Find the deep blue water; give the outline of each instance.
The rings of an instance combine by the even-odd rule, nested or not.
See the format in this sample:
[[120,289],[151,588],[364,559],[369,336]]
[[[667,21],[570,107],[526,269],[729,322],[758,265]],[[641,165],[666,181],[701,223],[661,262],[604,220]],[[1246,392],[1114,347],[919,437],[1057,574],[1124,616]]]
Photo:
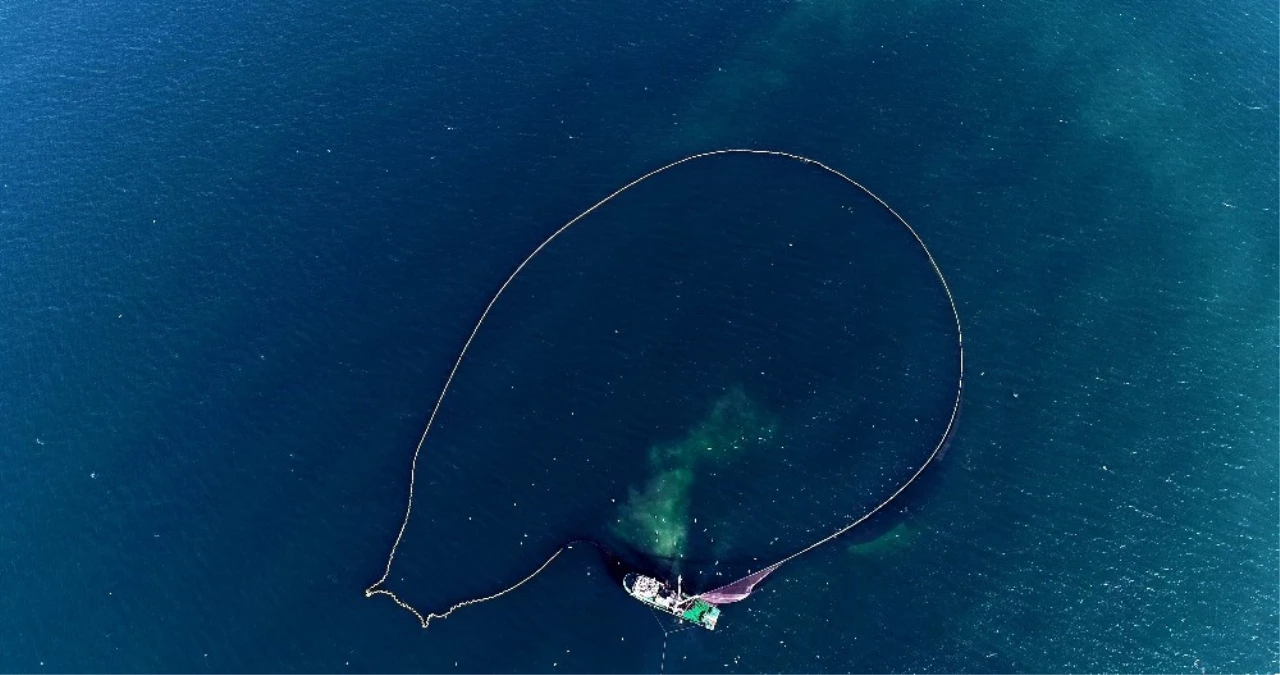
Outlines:
[[[727,608],[722,631],[670,636],[667,671],[1276,672],[1280,649],[1278,497],[1277,10],[1248,2],[936,4],[783,2],[728,8],[711,2],[439,4],[72,3],[55,0],[0,8],[0,435],[0,671],[657,671],[664,637],[648,612],[615,589],[594,552],[577,547],[519,592],[421,629],[409,614],[361,592],[378,577],[403,512],[411,450],[460,344],[494,289],[537,242],[611,190],[668,160],[715,147],[771,147],[816,157],[868,184],[920,230],[952,283],[965,324],[968,381],[960,429],[944,460],[903,503],[865,529],[784,569],[746,603]],[[441,489],[426,493],[405,561],[406,587],[425,603],[503,585],[567,535],[617,536],[595,499],[626,494],[649,446],[681,440],[735,386],[792,443],[791,454],[760,449],[726,468],[751,500],[707,506],[732,545],[690,552],[692,574],[794,543],[838,521],[916,457],[905,416],[878,440],[864,423],[903,404],[935,416],[946,397],[944,320],[920,270],[902,238],[840,239],[844,194],[798,167],[728,164],[670,177],[562,248],[511,299],[441,427],[440,453],[422,455]],[[896,321],[920,330],[856,362],[845,344],[772,328],[774,322],[822,334]],[[568,450],[594,464],[524,481],[576,437],[594,441]],[[822,494],[781,501],[751,468],[794,471],[787,488]],[[701,211],[752,229],[695,229],[678,217]],[[752,379],[748,367],[782,354],[793,369]],[[640,237],[656,267],[600,232]],[[667,301],[675,280],[698,288],[682,311]],[[521,489],[539,496],[514,515],[501,497]],[[876,379],[863,364],[889,363],[915,375]],[[595,406],[595,422],[560,423],[579,404]],[[712,265],[733,266],[735,283],[716,288]],[[796,302],[811,280],[840,290]],[[625,341],[608,343],[611,322],[630,322]],[[547,354],[581,358],[573,371],[549,364]],[[786,239],[810,257],[769,253]],[[868,233],[885,221],[852,213]],[[468,530],[463,512],[491,525]],[[771,260],[786,271],[759,277]]]

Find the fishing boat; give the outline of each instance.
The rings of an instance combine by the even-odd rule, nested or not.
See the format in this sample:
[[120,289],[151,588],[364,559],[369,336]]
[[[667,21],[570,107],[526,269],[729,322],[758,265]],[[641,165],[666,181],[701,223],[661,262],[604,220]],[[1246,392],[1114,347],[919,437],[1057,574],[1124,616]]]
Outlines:
[[688,622],[696,624],[709,630],[714,630],[720,615],[719,608],[697,596],[684,596],[679,581],[674,589],[667,583],[652,577],[636,573],[630,573],[623,578],[623,587],[629,595],[645,604]]

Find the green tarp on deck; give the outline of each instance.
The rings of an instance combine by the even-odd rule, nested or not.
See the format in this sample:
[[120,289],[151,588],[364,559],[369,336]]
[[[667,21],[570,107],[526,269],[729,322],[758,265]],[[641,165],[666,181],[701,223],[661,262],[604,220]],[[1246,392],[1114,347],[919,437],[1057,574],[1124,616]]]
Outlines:
[[703,601],[699,600],[694,602],[693,606],[687,610],[681,615],[685,619],[697,623],[701,623],[702,617],[711,609],[711,605]]

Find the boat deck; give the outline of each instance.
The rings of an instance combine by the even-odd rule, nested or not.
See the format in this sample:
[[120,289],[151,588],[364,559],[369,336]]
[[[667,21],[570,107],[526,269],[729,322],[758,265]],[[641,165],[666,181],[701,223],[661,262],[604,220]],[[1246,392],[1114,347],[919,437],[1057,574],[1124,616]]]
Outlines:
[[624,577],[623,586],[628,594],[646,604],[685,621],[699,625],[709,630],[714,630],[720,614],[719,608],[695,596],[684,596],[668,584],[651,577],[633,573]]

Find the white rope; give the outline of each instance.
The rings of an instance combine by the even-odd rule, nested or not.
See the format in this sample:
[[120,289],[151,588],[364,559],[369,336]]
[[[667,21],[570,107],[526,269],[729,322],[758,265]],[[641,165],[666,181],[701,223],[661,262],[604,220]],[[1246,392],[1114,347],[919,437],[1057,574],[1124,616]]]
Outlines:
[[456,610],[466,606],[495,599],[515,590],[546,569],[567,547],[562,547],[530,574],[513,585],[491,595],[460,602],[441,613],[421,613],[384,586],[390,576],[393,563],[408,526],[412,512],[418,462],[428,434],[463,360],[485,320],[498,300],[524,268],[555,239],[584,218],[623,193],[650,178],[673,168],[702,158],[733,154],[769,156],[789,159],[820,168],[844,180],[874,200],[893,216],[912,236],[920,246],[946,294],[955,322],[957,338],[959,372],[955,399],[949,420],[941,437],[924,463],[886,499],[866,514],[822,539],[765,568],[776,568],[837,538],[878,513],[910,486],[936,458],[951,436],[958,416],[963,384],[963,342],[959,314],[952,292],[933,256],[921,237],[909,223],[882,199],[864,186],[841,172],[819,161],[799,155],[781,151],[749,149],[721,149],[688,156],[651,171],[630,182],[599,201],[560,227],[530,253],[505,280],[491,298],[470,333],[448,375],[416,446],[412,457],[408,499],[403,519],[380,578],[365,590],[366,597],[384,595],[415,616],[425,629],[434,618],[446,618]]

